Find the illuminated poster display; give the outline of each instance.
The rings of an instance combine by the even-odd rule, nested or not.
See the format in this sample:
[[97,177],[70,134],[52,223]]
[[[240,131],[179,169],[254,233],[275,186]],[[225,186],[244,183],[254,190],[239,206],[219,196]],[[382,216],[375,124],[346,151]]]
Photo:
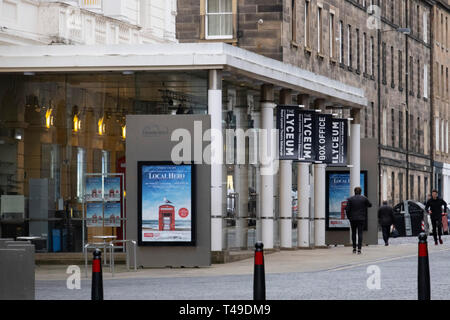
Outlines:
[[[343,171],[339,172],[336,171],[332,172],[327,172],[327,177],[326,196],[327,200],[326,207],[326,226],[327,230],[347,229],[350,228],[350,223],[346,216],[345,207],[346,209],[347,200],[350,196],[350,176],[349,172]],[[367,172],[361,172],[360,182],[363,196],[366,195],[367,187]]]
[[139,245],[195,245],[195,234],[194,230],[195,220],[193,209],[193,192],[194,188],[193,173],[194,165],[178,165],[168,162],[138,162],[138,239]]

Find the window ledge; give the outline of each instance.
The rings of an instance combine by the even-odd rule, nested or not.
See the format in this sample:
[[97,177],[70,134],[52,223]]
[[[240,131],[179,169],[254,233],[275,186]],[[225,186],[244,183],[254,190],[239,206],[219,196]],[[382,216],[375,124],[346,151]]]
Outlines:
[[335,65],[339,62],[335,59],[331,57],[330,56],[329,62],[330,60],[330,64]]
[[222,42],[232,44],[237,44],[238,42],[239,41],[235,38],[231,39],[202,39],[198,41],[201,42]]
[[399,86],[398,89],[400,92],[403,92],[403,87]]
[[426,102],[428,102],[428,98],[424,97],[423,96],[423,100]]
[[290,41],[291,49],[293,47],[297,49],[298,49],[299,45],[300,46],[298,42],[292,40]]
[[395,85],[394,82],[391,82],[391,88],[394,89],[395,89]]
[[307,54],[311,55],[312,51],[312,49],[307,46],[304,47],[304,52]]
[[350,66],[348,66],[348,71],[353,72],[353,68]]
[[375,80],[375,78],[372,74],[370,77],[370,80]]
[[325,56],[323,53],[318,52],[316,55],[318,59],[319,58],[320,60],[324,60]]

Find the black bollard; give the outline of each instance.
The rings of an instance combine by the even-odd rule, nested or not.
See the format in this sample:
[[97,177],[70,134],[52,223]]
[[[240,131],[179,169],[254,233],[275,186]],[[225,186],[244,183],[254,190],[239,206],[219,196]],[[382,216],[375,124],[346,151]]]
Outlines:
[[254,272],[254,281],[253,285],[254,295],[254,300],[264,301],[266,299],[265,278],[264,264],[263,247],[263,243],[258,241],[255,245],[255,249]]
[[424,233],[419,234],[418,255],[418,300],[430,300],[430,279],[429,262],[427,244],[427,235]]
[[92,268],[92,281],[91,300],[103,300],[103,282],[102,277],[101,256],[101,251],[97,248],[93,253],[94,259],[93,257]]

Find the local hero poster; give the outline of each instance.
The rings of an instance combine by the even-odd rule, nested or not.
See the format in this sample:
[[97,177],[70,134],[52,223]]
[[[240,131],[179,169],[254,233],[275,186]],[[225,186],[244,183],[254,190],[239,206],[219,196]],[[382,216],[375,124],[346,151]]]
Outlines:
[[193,224],[194,222],[192,209],[193,187],[193,165],[156,164],[144,163],[139,163],[140,197],[140,224],[139,228],[140,236],[140,244],[162,243],[185,244],[192,244],[194,240],[193,237]]

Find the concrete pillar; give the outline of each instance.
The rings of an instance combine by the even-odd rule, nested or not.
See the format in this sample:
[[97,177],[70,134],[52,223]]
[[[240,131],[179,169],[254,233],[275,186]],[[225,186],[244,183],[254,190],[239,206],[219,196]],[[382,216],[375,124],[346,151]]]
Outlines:
[[[297,183],[298,205],[298,211],[297,215],[298,223],[298,227],[297,231],[298,237],[298,247],[305,248],[309,248],[311,243],[310,238],[310,218],[311,220],[310,203],[311,200],[310,195],[310,163],[297,162]],[[310,96],[306,94],[300,94],[296,97],[299,105],[304,105],[306,110],[310,108]]]
[[[262,241],[261,226],[261,184],[260,165],[258,157],[259,143],[258,134],[254,135],[253,141],[256,145],[256,148],[252,148],[253,152],[252,157],[253,160],[253,155],[256,157],[254,165],[255,173],[255,187],[257,196],[256,203],[256,220],[255,241]],[[256,134],[261,127],[261,117],[260,106],[259,102],[255,101],[255,107],[252,113],[253,124]]]
[[223,207],[223,192],[222,188],[223,174],[223,156],[222,121],[222,75],[220,70],[210,70],[209,73],[208,96],[208,113],[211,117],[212,140],[211,145],[212,156],[211,163],[211,251],[222,251],[223,247],[222,231]]
[[[326,198],[325,200],[326,176],[326,164],[318,163],[314,165],[314,247],[325,247],[325,206]],[[326,101],[323,99],[316,99],[314,103],[314,108],[322,111],[322,113],[326,113]]]
[[[279,185],[280,209],[280,226],[281,224],[280,232],[281,248],[292,248],[292,168],[293,160],[280,160]],[[292,104],[292,91],[289,89],[282,89],[280,92],[280,104],[285,105]]]
[[236,246],[243,249],[247,247],[248,217],[249,184],[248,177],[248,154],[246,144],[245,134],[248,128],[248,121],[247,110],[248,106],[247,101],[247,90],[239,90],[237,93],[237,100],[235,108],[236,122],[236,162],[234,167],[235,169],[235,192],[238,193],[238,212],[236,218]]
[[314,227],[315,243],[315,247],[325,247],[325,205],[326,201],[325,196],[325,180],[326,164],[315,164],[314,176],[314,180],[315,205],[314,203],[315,211],[315,223]]
[[265,249],[274,249],[274,241],[273,237],[274,231],[274,174],[274,165],[276,153],[275,150],[275,140],[271,137],[273,128],[274,116],[274,110],[275,106],[274,101],[274,94],[273,85],[268,84],[264,84],[261,88],[261,132],[259,136],[260,140],[260,150],[261,186],[261,202],[262,236],[262,240]]
[[350,171],[350,195],[354,195],[354,188],[360,186],[360,109],[351,109],[351,116],[353,119],[351,123],[351,132],[350,153],[351,151],[350,158],[350,162],[351,166]]
[[298,170],[297,181],[298,203],[298,213],[297,217],[298,221],[298,246],[302,248],[306,248],[310,247],[310,219],[309,206],[310,196],[309,173],[309,163],[303,163],[299,162],[297,165]]

